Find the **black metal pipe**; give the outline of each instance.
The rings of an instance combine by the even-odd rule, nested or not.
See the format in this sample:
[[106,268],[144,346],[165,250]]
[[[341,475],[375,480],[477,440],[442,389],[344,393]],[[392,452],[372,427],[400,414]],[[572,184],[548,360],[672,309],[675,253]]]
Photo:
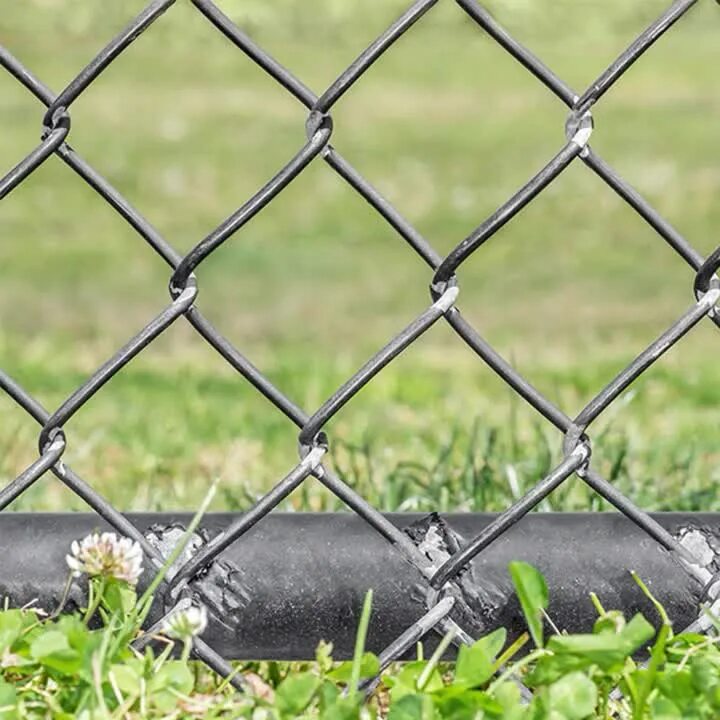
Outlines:
[[[272,513],[224,551],[208,573],[190,586],[210,610],[211,621],[203,638],[225,657],[240,659],[311,659],[319,640],[333,641],[337,659],[350,657],[362,600],[369,587],[375,592],[368,647],[378,653],[426,612],[427,580],[393,546],[356,515],[347,513]],[[702,586],[683,565],[634,524],[618,513],[530,513],[478,556],[459,582],[464,607],[450,616],[474,637],[503,624],[514,634],[525,628],[506,572],[509,561],[522,559],[538,567],[546,576],[551,595],[549,615],[558,627],[571,631],[589,630],[596,615],[588,595],[594,590],[606,608],[617,608],[629,614],[641,611],[654,621],[654,610],[628,573],[635,569],[666,608],[678,630],[696,620]],[[48,612],[56,607],[68,575],[65,558],[71,542],[96,529],[110,529],[98,516],[86,514],[1,513],[0,594],[16,607],[34,600]],[[437,562],[496,519],[494,514],[452,514],[442,517],[392,513],[386,517],[399,528],[413,527],[408,533]],[[699,566],[712,573],[720,569],[720,514],[656,514],[652,517],[699,556]],[[127,518],[144,531],[150,542],[166,552],[190,519],[189,514],[130,514]],[[202,520],[205,541],[237,520],[237,514],[210,514]],[[84,603],[83,581],[78,581],[70,594],[70,607]],[[150,621],[158,619],[168,608],[160,597]],[[439,636],[431,632],[426,641],[434,646]],[[149,571],[140,584],[149,582]]]

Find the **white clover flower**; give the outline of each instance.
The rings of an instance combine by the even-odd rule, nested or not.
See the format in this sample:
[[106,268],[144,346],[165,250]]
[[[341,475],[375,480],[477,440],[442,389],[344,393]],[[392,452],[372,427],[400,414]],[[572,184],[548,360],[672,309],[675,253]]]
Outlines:
[[163,632],[169,636],[179,640],[186,641],[191,638],[202,634],[206,628],[208,620],[206,608],[202,606],[191,605],[184,609],[178,609],[171,613],[164,623],[163,628]]
[[66,555],[66,560],[75,577],[86,574],[90,577],[100,576],[124,581],[131,585],[136,585],[142,572],[142,550],[139,543],[126,537],[117,537],[115,533],[107,532],[101,534],[95,533],[89,535],[79,542],[73,541],[70,555]]

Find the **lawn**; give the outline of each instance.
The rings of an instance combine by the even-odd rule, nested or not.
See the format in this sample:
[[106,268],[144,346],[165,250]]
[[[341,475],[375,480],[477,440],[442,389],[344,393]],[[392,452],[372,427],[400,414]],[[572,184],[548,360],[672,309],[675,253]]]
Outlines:
[[[693,303],[693,272],[647,225],[579,161],[460,269],[460,306],[484,336],[547,396],[572,414]],[[304,142],[305,109],[221,36],[185,0],[180,0],[73,104],[70,143],[180,250],[187,251],[273,175]],[[563,144],[564,106],[466,18],[454,3],[441,2],[358,82],[334,109],[334,144],[444,255],[548,161]],[[292,186],[196,270],[203,313],[286,394],[309,412],[316,408],[379,347],[428,306],[431,272],[409,247],[319,159]],[[292,467],[297,458],[296,428],[226,365],[182,319],[93,398],[67,425],[67,462],[123,510],[194,508],[214,477],[223,481],[215,508],[240,509]],[[367,496],[386,509],[500,509],[560,458],[561,437],[497,379],[441,321],[365,389],[328,425],[335,467]],[[168,304],[168,268],[137,235],[57,158],[52,158],[0,204],[0,366],[52,410],[98,366]],[[704,254],[718,244],[720,172],[717,155],[720,97],[716,92],[718,6],[706,0],[650,50],[598,104],[592,145]],[[718,509],[720,372],[717,329],[706,320],[617,401],[593,427],[595,462],[629,495],[649,509]],[[265,48],[320,93],[397,12],[398,3],[309,2],[301,3],[224,5]],[[538,3],[493,4],[510,29],[580,93],[667,3]],[[2,8],[0,42],[55,91],[61,90],[144,3],[133,0],[98,8],[79,0],[28,0]],[[7,74],[0,71],[0,173],[7,171],[38,143],[43,107]],[[36,457],[38,428],[10,399],[0,399],[0,476],[6,483]],[[83,508],[49,475],[12,506],[17,510]],[[574,479],[544,507],[584,508],[601,506]],[[338,506],[313,480],[288,501],[296,509]]]

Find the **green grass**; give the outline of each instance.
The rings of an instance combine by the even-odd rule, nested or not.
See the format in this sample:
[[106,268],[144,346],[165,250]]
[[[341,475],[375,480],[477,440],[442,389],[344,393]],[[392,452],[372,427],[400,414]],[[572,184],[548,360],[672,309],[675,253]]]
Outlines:
[[[187,1],[181,0],[106,71],[73,106],[70,143],[103,174],[180,250],[188,250],[268,179],[304,143],[304,109],[212,29]],[[460,306],[485,336],[549,397],[573,414],[693,302],[691,270],[589,170],[578,163],[462,267]],[[564,109],[554,97],[448,3],[440,3],[363,78],[334,109],[334,145],[419,228],[439,251],[446,253],[562,147]],[[430,272],[408,247],[320,160],[272,204],[198,269],[199,306],[224,334],[297,403],[311,412],[389,338],[428,305]],[[214,477],[224,481],[215,507],[242,508],[297,461],[296,430],[180,320],[68,422],[66,461],[122,509],[196,507]],[[505,387],[441,322],[352,401],[328,426],[337,470],[385,509],[499,509],[559,460],[560,436]],[[0,205],[0,365],[49,408],[55,408],[98,366],[167,304],[168,269],[140,239],[60,161],[54,157]],[[701,2],[598,103],[593,145],[705,254],[718,242],[720,173],[715,153],[720,99],[715,91],[720,11],[713,2]],[[717,431],[720,371],[713,350],[718,331],[706,321],[626,393],[593,427],[595,462],[624,490],[647,508],[718,509]],[[230,2],[226,6],[266,48],[320,92],[396,14],[399,4],[312,3],[308,10]],[[525,9],[494,3],[499,18],[580,92],[666,3],[649,0],[635,5],[567,3],[560,23],[555,3]],[[54,90],[61,89],[144,3],[133,0],[98,10],[79,0],[36,1],[5,8],[0,19],[1,42]],[[0,168],[10,168],[38,142],[42,109],[11,77],[0,72]],[[0,479],[6,483],[36,457],[37,426],[4,398],[0,403]],[[81,504],[49,476],[12,506],[17,509],[81,509]],[[547,501],[556,509],[600,506],[574,480]],[[332,508],[335,501],[312,480],[288,501],[292,507]]]

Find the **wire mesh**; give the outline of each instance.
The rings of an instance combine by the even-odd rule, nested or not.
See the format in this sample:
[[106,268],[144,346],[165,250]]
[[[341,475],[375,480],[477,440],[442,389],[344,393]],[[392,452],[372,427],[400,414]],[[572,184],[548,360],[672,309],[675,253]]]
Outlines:
[[[175,0],[154,0],[58,94],[53,93],[24,65],[0,45],[0,65],[45,106],[41,143],[0,180],[0,199],[5,197],[55,154],[110,205],[170,267],[170,303],[51,413],[11,378],[0,370],[0,387],[40,425],[38,458],[0,492],[0,510],[9,505],[49,470],[118,532],[137,541],[152,564],[160,567],[164,557],[127,518],[61,460],[68,443],[63,427],[115,375],[182,316],[240,374],[298,427],[299,459],[270,491],[167,578],[162,592],[177,606],[193,596],[193,587],[219,555],[265,517],[310,476],[315,477],[394,546],[425,577],[427,613],[381,653],[381,666],[386,667],[432,629],[455,632],[456,643],[474,640],[452,617],[458,581],[470,562],[573,474],[644,530],[705,588],[704,600],[715,601],[718,579],[696,562],[693,553],[593,469],[590,427],[621,393],[706,316],[720,327],[718,312],[720,248],[705,258],[605,161],[589,145],[593,129],[592,108],[615,83],[657,41],[696,4],[697,0],[677,0],[633,41],[589,87],[579,94],[508,33],[477,0],[457,0],[460,9],[567,107],[566,142],[539,172],[443,257],[332,145],[332,108],[386,51],[439,1],[417,0],[352,62],[319,97],[248,36],[210,0],[191,0],[195,8],[228,40],[307,109],[306,142],[278,173],[184,256],[177,252],[130,203],[68,144],[73,103],[134,40],[174,5]],[[460,292],[458,273],[464,263],[576,161],[583,163],[627,203],[693,269],[695,303],[590,400],[575,418],[569,416],[526,381],[466,320],[456,305]],[[313,162],[324,161],[387,222],[431,270],[429,303],[408,326],[402,329],[315,411],[307,414],[270,382],[199,310],[196,270],[270,203]],[[324,428],[362,388],[431,327],[441,320],[520,396],[563,435],[563,460],[545,477],[443,563],[434,563],[413,541],[322,463],[331,449]],[[200,639],[194,653],[220,674],[230,675],[230,663]],[[699,610],[694,629],[704,629],[704,617]],[[236,674],[231,680],[240,688],[243,680]]]

